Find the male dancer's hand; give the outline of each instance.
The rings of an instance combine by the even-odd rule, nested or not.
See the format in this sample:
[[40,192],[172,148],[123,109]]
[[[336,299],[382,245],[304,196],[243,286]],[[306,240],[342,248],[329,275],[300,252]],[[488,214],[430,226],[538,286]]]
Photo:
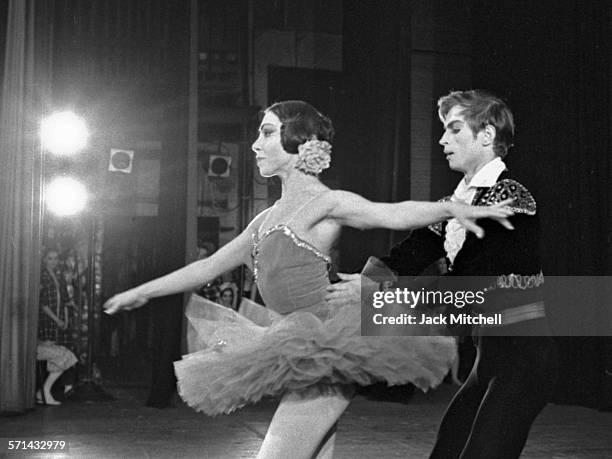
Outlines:
[[474,233],[480,240],[485,236],[483,228],[476,223],[480,218],[489,218],[494,220],[509,230],[513,230],[514,227],[508,219],[516,214],[509,206],[515,199],[510,198],[490,206],[476,206],[464,204],[457,202],[452,202],[452,212],[455,218],[466,230]]
[[337,273],[342,281],[331,285],[327,288],[328,294],[324,297],[328,304],[335,306],[341,306],[350,305],[359,306],[361,302],[361,295],[362,289],[378,290],[378,284],[369,278],[360,274],[349,274]]

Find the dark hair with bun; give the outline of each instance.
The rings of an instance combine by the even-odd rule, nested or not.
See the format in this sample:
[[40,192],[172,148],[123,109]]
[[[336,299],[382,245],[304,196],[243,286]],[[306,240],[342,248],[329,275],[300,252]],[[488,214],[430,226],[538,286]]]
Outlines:
[[303,101],[295,100],[278,102],[270,106],[265,110],[275,114],[279,119],[282,124],[281,129],[281,143],[284,149],[287,153],[298,154],[298,146],[309,140],[315,139],[331,143],[334,135],[334,130],[331,120],[322,114],[311,105]]

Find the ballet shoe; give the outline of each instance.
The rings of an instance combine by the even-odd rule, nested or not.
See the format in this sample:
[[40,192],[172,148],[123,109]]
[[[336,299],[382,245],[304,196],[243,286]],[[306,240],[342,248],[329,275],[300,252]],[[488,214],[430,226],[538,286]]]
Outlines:
[[36,398],[36,404],[46,406],[58,406],[62,403],[54,399],[51,399],[47,400],[43,392],[39,390],[39,391],[36,392],[35,400]]

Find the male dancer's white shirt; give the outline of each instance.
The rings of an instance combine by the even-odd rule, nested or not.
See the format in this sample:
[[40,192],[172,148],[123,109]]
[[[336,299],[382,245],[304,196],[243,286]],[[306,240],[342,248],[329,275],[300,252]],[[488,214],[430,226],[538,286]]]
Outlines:
[[[506,166],[500,157],[496,157],[480,169],[474,176],[468,184],[463,178],[457,186],[452,195],[451,201],[460,202],[467,204],[471,204],[479,187],[490,187],[494,185],[503,171],[506,170]],[[454,218],[447,222],[444,246],[451,265],[462,247],[466,237],[466,229]]]

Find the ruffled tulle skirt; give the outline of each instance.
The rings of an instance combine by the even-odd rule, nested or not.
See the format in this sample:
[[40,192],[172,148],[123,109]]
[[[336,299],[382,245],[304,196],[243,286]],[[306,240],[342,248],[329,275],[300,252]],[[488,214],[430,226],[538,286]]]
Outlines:
[[412,382],[423,391],[439,384],[447,372],[455,356],[456,348],[454,338],[440,336],[422,337],[360,337],[360,309],[352,306],[338,308],[330,318],[324,321],[311,313],[298,311],[281,317],[262,307],[251,306],[246,308],[248,317],[195,296],[191,300],[187,313],[190,323],[190,340],[192,347],[202,349],[185,356],[175,364],[179,393],[188,405],[209,415],[227,413],[266,396],[279,395],[287,391],[302,391],[317,385],[371,384],[375,382],[385,382],[392,386]]

